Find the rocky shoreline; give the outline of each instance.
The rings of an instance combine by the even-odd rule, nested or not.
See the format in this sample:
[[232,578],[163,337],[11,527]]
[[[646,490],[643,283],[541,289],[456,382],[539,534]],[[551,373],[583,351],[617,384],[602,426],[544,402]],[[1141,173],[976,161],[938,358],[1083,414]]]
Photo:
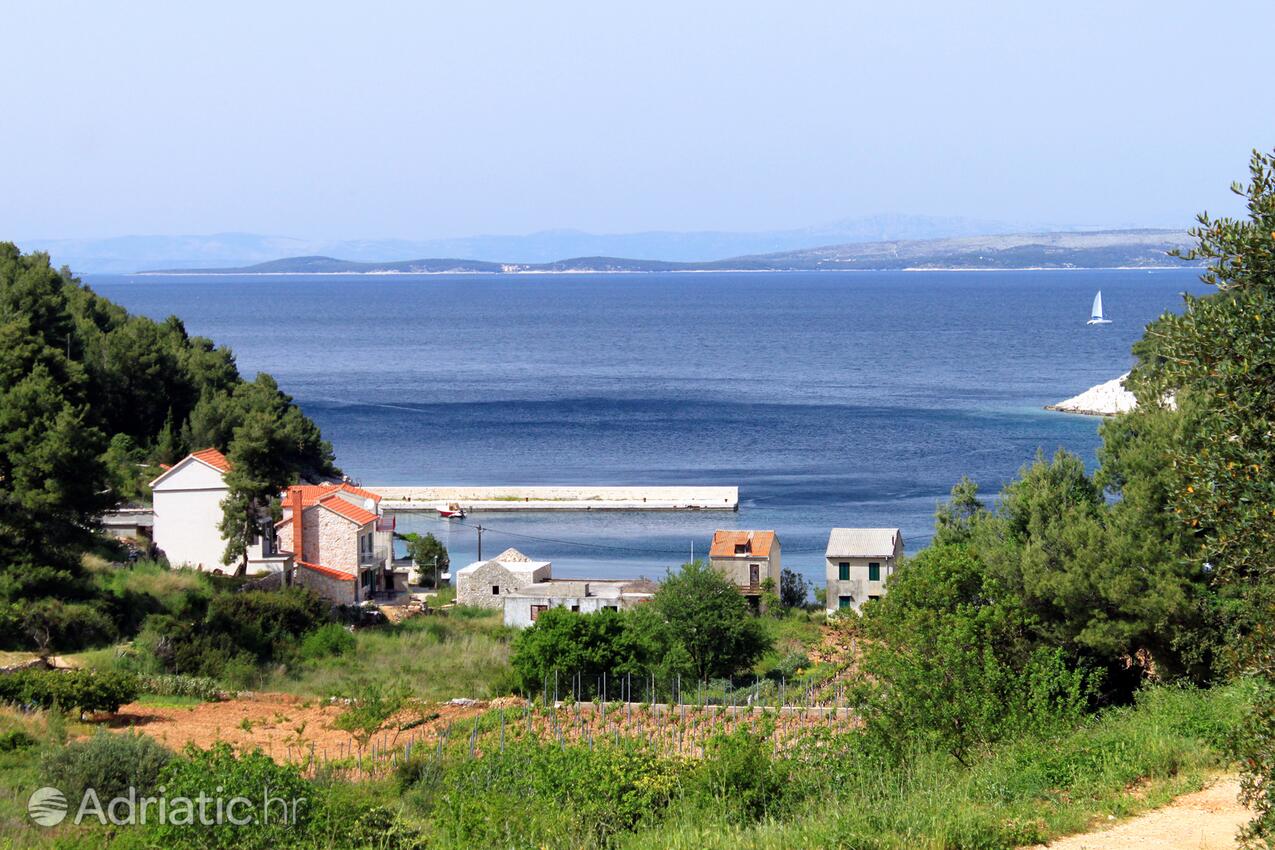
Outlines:
[[1093,416],[1112,416],[1132,410],[1136,407],[1136,400],[1132,392],[1126,389],[1123,382],[1128,376],[1128,372],[1119,377],[1093,387],[1073,397],[1045,407],[1046,410]]

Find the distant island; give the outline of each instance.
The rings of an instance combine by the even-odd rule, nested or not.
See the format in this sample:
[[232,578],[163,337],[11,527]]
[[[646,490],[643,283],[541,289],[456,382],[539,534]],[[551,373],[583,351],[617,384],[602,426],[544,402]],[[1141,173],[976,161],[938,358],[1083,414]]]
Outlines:
[[1191,265],[1170,255],[1174,249],[1186,249],[1193,243],[1185,230],[1133,229],[1127,230],[997,235],[934,239],[863,242],[705,261],[668,261],[597,256],[569,258],[552,262],[522,263],[443,258],[390,261],[352,261],[323,256],[290,257],[239,267],[158,269],[142,271],[137,274],[194,275],[381,274],[639,273],[643,272],[964,270],[1147,268],[1173,268]]

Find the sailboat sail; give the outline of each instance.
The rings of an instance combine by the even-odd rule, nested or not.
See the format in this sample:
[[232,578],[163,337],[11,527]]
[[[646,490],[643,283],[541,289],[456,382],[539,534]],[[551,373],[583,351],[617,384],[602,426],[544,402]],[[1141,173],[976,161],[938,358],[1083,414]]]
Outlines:
[[1105,319],[1103,314],[1102,293],[1098,290],[1093,302],[1091,312],[1091,317],[1086,324],[1103,324],[1110,323],[1110,320]]

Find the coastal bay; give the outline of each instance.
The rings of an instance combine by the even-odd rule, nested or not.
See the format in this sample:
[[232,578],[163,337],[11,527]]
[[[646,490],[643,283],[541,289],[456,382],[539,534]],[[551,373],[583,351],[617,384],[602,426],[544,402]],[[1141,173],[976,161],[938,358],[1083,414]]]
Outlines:
[[[375,485],[739,485],[739,513],[483,513],[484,548],[512,546],[552,561],[561,576],[662,575],[664,569],[703,551],[715,527],[777,529],[786,564],[816,578],[829,527],[900,525],[911,552],[930,539],[934,505],[967,472],[991,495],[1035,452],[1069,448],[1093,464],[1098,420],[1046,412],[1043,406],[1122,373],[1131,365],[1130,345],[1150,319],[1180,305],[1180,291],[1203,292],[1193,270],[1121,271],[764,273],[489,276],[220,278],[89,276],[90,285],[131,310],[159,318],[176,313],[190,330],[231,346],[246,374],[268,369],[319,425],[336,450],[338,464],[356,480]],[[420,514],[400,521],[404,530],[434,531],[463,565],[477,552],[475,529]],[[1113,325],[1085,327],[1090,299],[1101,287]]]

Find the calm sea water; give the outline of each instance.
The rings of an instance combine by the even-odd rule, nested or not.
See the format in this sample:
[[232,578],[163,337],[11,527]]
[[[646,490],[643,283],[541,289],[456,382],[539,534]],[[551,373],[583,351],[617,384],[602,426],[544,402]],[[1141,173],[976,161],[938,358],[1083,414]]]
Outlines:
[[[1180,292],[1204,290],[1193,271],[958,272],[954,273],[788,273],[498,276],[88,277],[93,288],[130,309],[156,318],[177,314],[191,331],[232,348],[245,375],[268,370],[320,425],[345,471],[365,484],[739,484],[739,513],[634,514],[480,514],[485,555],[512,546],[555,563],[555,574],[585,576],[657,575],[705,548],[716,527],[776,529],[786,565],[819,579],[828,531],[833,526],[900,526],[913,552],[932,537],[934,507],[963,473],[994,492],[1040,449],[1069,448],[1093,464],[1098,421],[1040,409],[1127,370],[1131,345],[1150,319],[1181,304]],[[443,537],[457,566],[474,559],[477,535],[469,526],[418,516],[400,520],[400,529],[430,530]],[[1111,326],[1086,327],[1090,301],[1101,288]]]

